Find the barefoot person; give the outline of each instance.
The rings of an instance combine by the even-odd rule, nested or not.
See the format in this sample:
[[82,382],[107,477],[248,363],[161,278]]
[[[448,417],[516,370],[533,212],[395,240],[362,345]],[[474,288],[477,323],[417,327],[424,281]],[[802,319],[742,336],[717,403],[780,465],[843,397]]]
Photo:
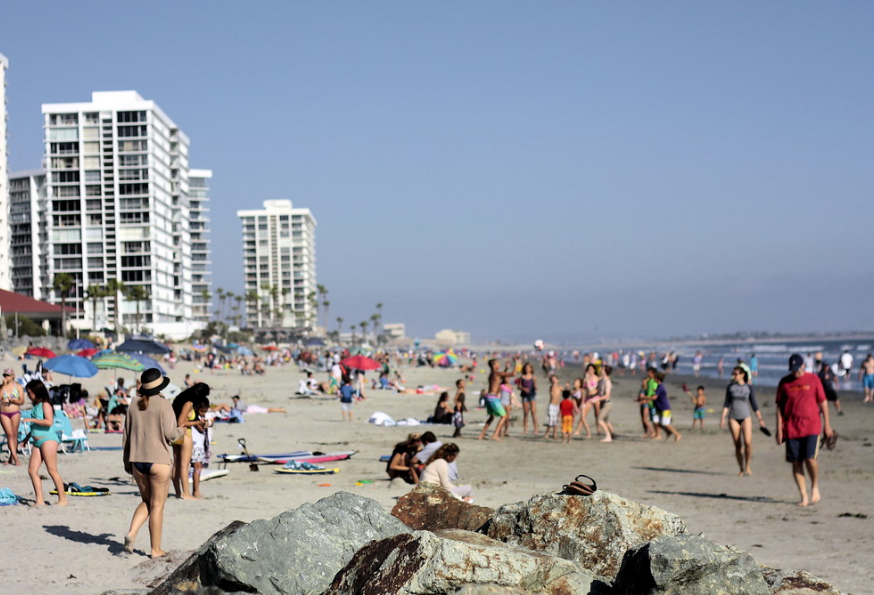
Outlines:
[[513,372],[510,368],[509,361],[504,372],[499,371],[500,364],[497,359],[490,359],[489,364],[490,372],[488,382],[489,387],[488,391],[485,395],[485,404],[489,417],[479,437],[480,440],[484,439],[487,433],[489,426],[496,416],[498,420],[492,439],[500,442],[502,430],[507,422],[507,417],[506,412],[500,402],[500,388],[505,379],[513,376]]
[[679,442],[683,436],[673,427],[671,422],[672,418],[671,406],[664,383],[665,373],[656,371],[654,378],[658,385],[654,397],[653,403],[657,416],[659,426],[665,430],[667,434],[672,435],[675,441]]
[[751,408],[757,417],[760,427],[766,427],[754,395],[753,386],[749,383],[750,379],[744,369],[739,366],[734,368],[732,375],[732,382],[728,385],[720,424],[720,428],[725,428],[727,417],[735,449],[737,461],[740,469],[738,476],[746,476],[753,475],[750,466],[752,450],[752,429]]
[[[818,377],[814,374],[806,372],[804,358],[799,354],[793,354],[789,360],[789,374],[781,379],[777,391],[776,433],[775,437],[777,445],[786,443],[786,460],[792,464],[792,472],[800,494],[799,506],[805,506],[818,502],[821,497],[818,480],[819,472],[817,458],[820,434],[824,429],[826,437],[832,437],[834,433],[830,424],[827,403],[823,387]],[[805,477],[805,468],[810,476],[811,482],[810,498],[808,496]]]
[[123,438],[123,458],[125,470],[133,475],[142,498],[133,515],[129,531],[125,537],[124,550],[132,554],[138,532],[148,519],[151,545],[150,555],[154,558],[164,555],[161,545],[164,506],[168,495],[172,460],[171,443],[183,435],[185,429],[178,427],[171,403],[159,394],[169,383],[169,378],[165,377],[155,367],[144,371],[141,377],[142,383],[138,390],[140,396],[130,408],[126,417]]
[[868,354],[866,358],[860,366],[859,373],[859,380],[863,383],[864,391],[864,402],[874,402],[874,355]]
[[194,443],[191,428],[201,428],[206,427],[204,421],[197,418],[196,409],[196,404],[202,400],[207,399],[211,389],[206,383],[197,382],[190,388],[183,391],[177,395],[172,404],[172,409],[176,415],[177,421],[176,425],[184,429],[185,433],[181,441],[173,444],[173,463],[172,480],[176,497],[185,500],[193,500],[188,480]]
[[530,415],[532,422],[533,434],[538,436],[539,432],[536,413],[536,379],[534,373],[534,369],[532,363],[525,363],[522,369],[522,374],[518,381],[523,411],[523,435],[528,433],[528,420]]
[[33,441],[33,447],[28,469],[35,495],[35,506],[41,506],[45,504],[42,491],[42,480],[39,473],[40,466],[44,462],[48,473],[52,480],[58,493],[58,505],[65,506],[67,502],[63,480],[57,469],[57,453],[60,440],[57,431],[53,428],[54,416],[54,410],[50,400],[48,391],[41,380],[32,380],[26,385],[25,389],[33,405],[31,417],[21,420],[31,424],[30,436]]
[[8,463],[17,466],[21,464],[18,454],[18,435],[21,418],[20,406],[25,403],[25,390],[17,383],[14,371],[10,368],[4,370],[0,390],[0,423],[5,434],[10,455]]

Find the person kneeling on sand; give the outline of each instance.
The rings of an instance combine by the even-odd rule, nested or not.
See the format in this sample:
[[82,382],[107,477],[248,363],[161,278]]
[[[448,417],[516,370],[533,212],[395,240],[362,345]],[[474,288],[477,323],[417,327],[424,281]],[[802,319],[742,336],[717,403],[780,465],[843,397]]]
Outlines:
[[406,482],[412,484],[417,484],[419,480],[418,474],[413,459],[422,447],[422,442],[419,434],[415,433],[410,433],[406,440],[395,445],[387,466],[386,471],[390,479],[401,478]]
[[449,443],[438,448],[429,458],[419,481],[436,484],[448,490],[466,502],[473,502],[473,493],[470,485],[455,486],[450,479],[450,464],[455,462],[460,451],[459,447],[453,443]]

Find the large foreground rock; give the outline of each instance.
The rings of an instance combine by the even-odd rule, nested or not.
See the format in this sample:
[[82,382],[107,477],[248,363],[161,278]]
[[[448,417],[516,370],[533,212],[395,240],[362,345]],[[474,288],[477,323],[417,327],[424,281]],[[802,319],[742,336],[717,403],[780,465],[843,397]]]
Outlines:
[[339,570],[344,567],[358,550],[368,542],[410,532],[409,528],[386,512],[375,501],[345,492],[338,492],[313,504],[309,503],[283,513],[269,520],[257,520],[244,525],[230,527],[212,538],[163,583],[153,591],[153,595],[168,595],[180,591],[192,591],[201,587],[215,586],[229,592],[238,591],[253,592],[265,595],[314,595],[322,593]]
[[400,498],[390,513],[412,529],[434,531],[449,529],[461,529],[469,531],[475,531],[484,525],[494,514],[494,509],[470,504],[458,499],[455,495],[439,485],[425,482],[419,484],[411,491]]
[[527,502],[511,504],[500,507],[485,530],[489,537],[511,544],[573,560],[600,579],[612,582],[620,567],[625,552],[630,548],[662,536],[680,535],[686,532],[686,526],[678,516],[660,509],[630,501],[608,492],[597,491],[591,496],[572,496],[549,493],[536,495]]
[[659,538],[630,550],[626,555],[613,585],[615,595],[770,595],[770,590],[764,579],[761,568],[750,554],[736,549],[716,544],[701,536],[680,535]]
[[389,538],[364,546],[335,578],[325,595],[443,595],[463,588],[468,593],[535,593],[545,595],[584,595],[589,593],[592,577],[571,561],[506,545],[479,534],[456,530],[435,532],[419,531]]

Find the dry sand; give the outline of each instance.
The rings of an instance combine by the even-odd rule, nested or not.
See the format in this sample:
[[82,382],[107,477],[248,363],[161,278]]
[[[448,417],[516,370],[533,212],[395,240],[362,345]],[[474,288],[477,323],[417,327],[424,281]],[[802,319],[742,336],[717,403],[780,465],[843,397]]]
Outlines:
[[[844,394],[845,416],[832,418],[840,436],[837,450],[820,454],[823,501],[805,509],[796,507],[797,493],[781,447],[757,432],[754,437],[753,477],[739,478],[729,435],[717,427],[725,382],[707,381],[710,411],[704,433],[690,431],[691,403],[678,387],[686,379],[692,388],[698,381],[670,376],[667,383],[675,412],[675,425],[684,433],[681,443],[643,441],[634,397],[639,380],[616,376],[613,419],[621,438],[607,445],[594,438],[567,445],[521,436],[521,412],[516,412],[510,438],[502,443],[475,440],[485,413],[472,407],[459,445],[462,480],[475,486],[477,504],[495,507],[559,488],[580,472],[596,477],[600,488],[680,514],[693,532],[750,551],[759,562],[777,567],[805,569],[847,592],[871,593],[874,576],[869,557],[874,553],[871,455],[873,406],[862,404],[859,393]],[[388,484],[380,458],[412,430],[432,429],[443,442],[449,441],[453,427],[377,427],[365,421],[377,409],[397,418],[424,418],[432,412],[436,395],[401,395],[369,390],[368,400],[356,406],[354,423],[342,423],[337,401],[293,397],[301,373],[292,367],[271,368],[264,377],[243,377],[228,370],[194,375],[212,385],[214,402],[227,402],[237,392],[250,404],[287,408],[288,414],[248,415],[243,425],[216,425],[214,453],[237,453],[236,438],[245,437],[252,452],[359,450],[353,459],[336,464],[342,471],[335,476],[282,476],[263,464],[255,474],[244,464],[231,465],[229,476],[203,484],[203,501],[170,500],[166,507],[163,546],[171,555],[158,561],[147,558],[148,534],[145,527],[139,536],[135,555],[121,555],[121,543],[138,500],[138,491],[123,471],[120,451],[98,451],[62,456],[59,465],[64,481],[111,488],[112,496],[99,498],[72,498],[68,507],[29,508],[21,505],[1,508],[4,593],[94,594],[110,589],[135,589],[158,580],[213,534],[233,520],[268,518],[341,489],[372,498],[389,510],[408,487]],[[453,371],[412,368],[404,370],[409,387],[425,383],[450,387],[460,373]],[[25,467],[0,466],[0,486],[32,499],[32,491]],[[773,388],[764,388],[758,393],[768,425],[774,429]],[[91,446],[120,446],[120,435],[90,434]],[[83,383],[92,394],[113,375],[105,371]],[[178,385],[193,365],[182,361],[170,375]],[[479,374],[468,394],[468,405],[477,403],[473,391],[481,388],[485,377]],[[544,382],[538,402],[541,424],[545,419]]]

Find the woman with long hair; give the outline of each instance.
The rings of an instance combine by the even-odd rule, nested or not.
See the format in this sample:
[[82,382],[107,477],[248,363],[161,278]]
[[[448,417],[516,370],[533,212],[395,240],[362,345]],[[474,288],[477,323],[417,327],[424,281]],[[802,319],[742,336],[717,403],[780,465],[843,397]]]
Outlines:
[[207,398],[210,393],[210,388],[206,383],[198,382],[191,387],[183,391],[174,399],[172,407],[177,419],[177,426],[186,430],[183,439],[173,444],[174,462],[172,478],[175,493],[177,498],[188,500],[197,499],[192,496],[188,483],[188,479],[194,443],[191,428],[205,428],[205,421],[197,418],[195,403]]
[[132,554],[138,530],[148,521],[151,545],[151,557],[156,558],[164,555],[161,545],[164,506],[168,495],[172,461],[171,443],[181,437],[184,432],[177,424],[171,403],[161,396],[161,392],[169,383],[169,378],[163,376],[157,368],[151,368],[144,371],[141,376],[142,382],[138,390],[139,397],[130,408],[125,420],[123,440],[123,458],[125,470],[133,476],[139,489],[142,501],[138,505],[133,515],[129,529],[124,541],[124,550]]
[[386,471],[390,480],[399,477],[409,484],[417,484],[419,480],[418,474],[415,466],[412,461],[415,456],[422,447],[422,443],[421,436],[417,433],[410,433],[405,441],[396,444],[386,467]]
[[522,368],[522,374],[517,381],[519,388],[523,411],[523,435],[528,433],[528,418],[531,417],[532,423],[533,434],[538,436],[539,432],[536,413],[536,379],[534,373],[534,369],[532,363],[525,363]]
[[457,486],[450,481],[449,464],[456,460],[460,451],[459,447],[453,443],[449,443],[441,446],[430,456],[421,475],[420,482],[434,483],[450,491],[466,502],[471,502],[473,493],[470,485]]
[[740,469],[738,476],[746,476],[753,475],[750,466],[752,451],[752,428],[751,409],[757,416],[760,426],[764,427],[766,425],[756,402],[752,385],[749,382],[748,372],[742,366],[738,366],[733,369],[731,382],[726,389],[726,396],[719,428],[724,428],[727,417],[735,449],[737,461]]
[[8,463],[17,466],[22,465],[18,456],[18,433],[21,420],[21,406],[25,401],[25,390],[17,383],[14,371],[9,367],[3,371],[2,384],[0,388],[0,423],[5,434],[10,455]]
[[53,427],[54,419],[54,409],[50,399],[48,391],[41,380],[32,380],[26,385],[25,389],[33,405],[31,417],[21,420],[31,424],[30,437],[33,441],[31,456],[28,468],[28,472],[31,479],[35,495],[35,506],[41,506],[45,504],[42,491],[42,481],[39,474],[39,468],[44,462],[47,471],[53,482],[58,493],[58,506],[68,505],[63,480],[57,469],[57,453],[60,441],[60,437]]

